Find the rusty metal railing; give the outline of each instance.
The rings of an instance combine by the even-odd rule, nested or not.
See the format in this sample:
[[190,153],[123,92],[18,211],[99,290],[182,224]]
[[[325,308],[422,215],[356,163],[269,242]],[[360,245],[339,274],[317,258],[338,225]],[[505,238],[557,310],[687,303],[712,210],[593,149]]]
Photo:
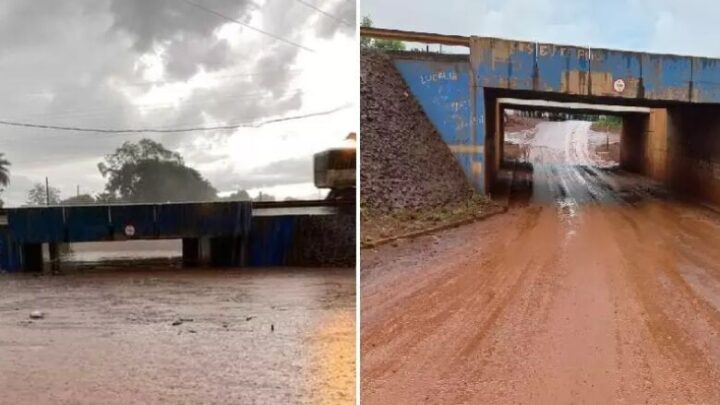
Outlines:
[[470,47],[470,38],[466,36],[437,34],[431,33],[398,30],[367,27],[361,27],[360,32],[360,36],[382,39],[387,39],[430,44],[435,44]]

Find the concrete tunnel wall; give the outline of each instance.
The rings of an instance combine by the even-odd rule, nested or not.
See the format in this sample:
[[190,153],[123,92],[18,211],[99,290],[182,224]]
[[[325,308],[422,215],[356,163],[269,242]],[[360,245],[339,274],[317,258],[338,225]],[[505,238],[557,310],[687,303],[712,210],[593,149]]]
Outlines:
[[395,58],[393,62],[430,121],[434,125],[464,171],[469,182],[479,191],[485,191],[485,148],[484,97],[481,90],[477,96],[473,76],[466,56],[461,58],[449,57],[444,60],[434,60]]
[[629,114],[624,116],[621,138],[620,157],[620,166],[626,170],[641,174],[659,182],[669,185],[668,160],[669,162],[667,110],[663,108],[652,108],[650,114]]
[[621,142],[621,164],[623,168],[642,174],[666,185],[675,191],[697,200],[720,204],[720,105],[676,105],[665,108],[653,108],[648,116],[637,115],[625,117]]
[[720,204],[720,105],[699,105],[697,106],[675,106],[667,109],[666,129],[667,157],[667,181],[676,190],[684,193],[694,198],[710,202],[714,204]]

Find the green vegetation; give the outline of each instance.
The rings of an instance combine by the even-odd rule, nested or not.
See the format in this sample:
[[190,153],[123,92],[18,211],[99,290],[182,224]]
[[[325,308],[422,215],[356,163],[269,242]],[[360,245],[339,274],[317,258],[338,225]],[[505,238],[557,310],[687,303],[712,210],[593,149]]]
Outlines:
[[[159,143],[149,139],[143,139],[136,143],[126,142],[98,164],[98,168],[103,177],[108,179],[104,191],[95,195],[85,193],[61,200],[60,189],[50,186],[47,192],[45,184],[37,183],[28,191],[26,205],[39,206],[48,204],[81,205],[130,202],[135,203],[204,201],[220,200],[217,195],[217,190],[196,170],[185,165],[183,157],[179,153],[169,150]],[[253,199],[246,190],[240,190],[222,199],[228,201],[275,201],[275,196],[261,192]],[[9,172],[7,168],[10,164],[0,152],[0,193],[9,182]],[[0,199],[0,208],[4,203]]]
[[75,196],[62,200],[60,204],[67,205],[85,205],[97,203],[95,199],[92,195],[86,194],[81,194],[76,196]]
[[126,202],[204,201],[217,199],[217,190],[194,169],[186,166],[181,155],[167,149],[161,144],[149,139],[144,139],[136,143],[126,142],[111,155],[106,156],[105,161],[98,164],[98,168],[103,176],[109,178],[105,188],[107,193],[104,199],[115,199]]
[[54,187],[49,187],[46,194],[46,186],[40,183],[35,183],[32,189],[29,190],[27,200],[28,205],[36,206],[45,205],[49,202],[49,204],[54,205],[60,203],[60,190]]
[[[365,48],[369,48],[390,51],[401,51],[406,49],[405,44],[401,41],[397,40],[377,39],[365,37],[361,37],[361,47]],[[369,16],[363,16],[361,23],[361,27],[372,27],[373,22]]]
[[600,115],[602,116],[597,116],[597,119],[593,123],[591,127],[592,130],[600,132],[611,132],[616,133],[621,131],[623,122],[622,117],[616,116]]
[[392,213],[378,213],[370,211],[365,208],[361,208],[362,246],[372,245],[381,241],[395,238],[419,232],[424,232],[456,224],[472,221],[501,211],[502,207],[488,197],[476,194],[464,201],[460,201],[433,208],[400,210]]
[[[8,167],[10,166],[10,162],[5,158],[3,153],[0,153],[0,192],[2,192],[4,188],[9,184],[10,178],[9,171]],[[4,202],[0,198],[0,207],[2,207]]]

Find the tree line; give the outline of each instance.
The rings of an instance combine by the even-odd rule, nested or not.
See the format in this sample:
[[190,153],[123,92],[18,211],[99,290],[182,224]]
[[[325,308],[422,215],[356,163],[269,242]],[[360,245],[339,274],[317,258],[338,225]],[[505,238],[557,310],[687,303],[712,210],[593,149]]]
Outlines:
[[[240,190],[224,198],[218,197],[218,190],[196,170],[186,165],[183,158],[179,153],[169,150],[159,143],[149,139],[143,139],[136,143],[125,142],[111,154],[107,155],[98,165],[99,173],[107,180],[104,191],[95,195],[80,194],[63,200],[59,189],[37,183],[27,192],[27,205],[90,204],[117,203],[121,202],[136,203],[205,201],[223,200],[240,201],[253,199],[246,190]],[[10,162],[0,152],[0,193],[10,184]],[[272,195],[260,193],[255,200],[271,201],[275,199]],[[0,208],[4,204],[0,198]]]

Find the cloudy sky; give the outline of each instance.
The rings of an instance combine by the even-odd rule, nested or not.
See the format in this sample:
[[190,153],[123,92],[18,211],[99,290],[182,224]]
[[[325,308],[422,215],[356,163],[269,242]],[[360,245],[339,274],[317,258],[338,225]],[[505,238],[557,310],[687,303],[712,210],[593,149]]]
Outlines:
[[[179,152],[223,193],[247,188],[254,195],[261,189],[278,196],[315,197],[319,194],[312,184],[311,154],[342,142],[348,132],[357,130],[358,72],[354,0],[4,0],[0,4],[0,120],[65,126],[103,128],[169,128],[260,123],[278,118],[334,112],[309,118],[225,131],[207,131],[187,134],[128,135],[70,132],[0,126],[0,150],[11,162],[11,185],[0,196],[10,206],[24,203],[28,189],[48,176],[52,185],[61,189],[62,197],[74,196],[77,185],[82,193],[101,193],[105,184],[96,164],[124,142],[150,137]],[[283,39],[279,40],[229,20],[235,20]]]
[[512,39],[655,52],[720,57],[720,26],[717,22],[717,16],[720,12],[720,2],[713,0],[603,0],[462,0],[426,1],[397,0],[390,2],[383,0],[362,0],[360,15],[369,15],[377,27],[466,35],[494,36]]

